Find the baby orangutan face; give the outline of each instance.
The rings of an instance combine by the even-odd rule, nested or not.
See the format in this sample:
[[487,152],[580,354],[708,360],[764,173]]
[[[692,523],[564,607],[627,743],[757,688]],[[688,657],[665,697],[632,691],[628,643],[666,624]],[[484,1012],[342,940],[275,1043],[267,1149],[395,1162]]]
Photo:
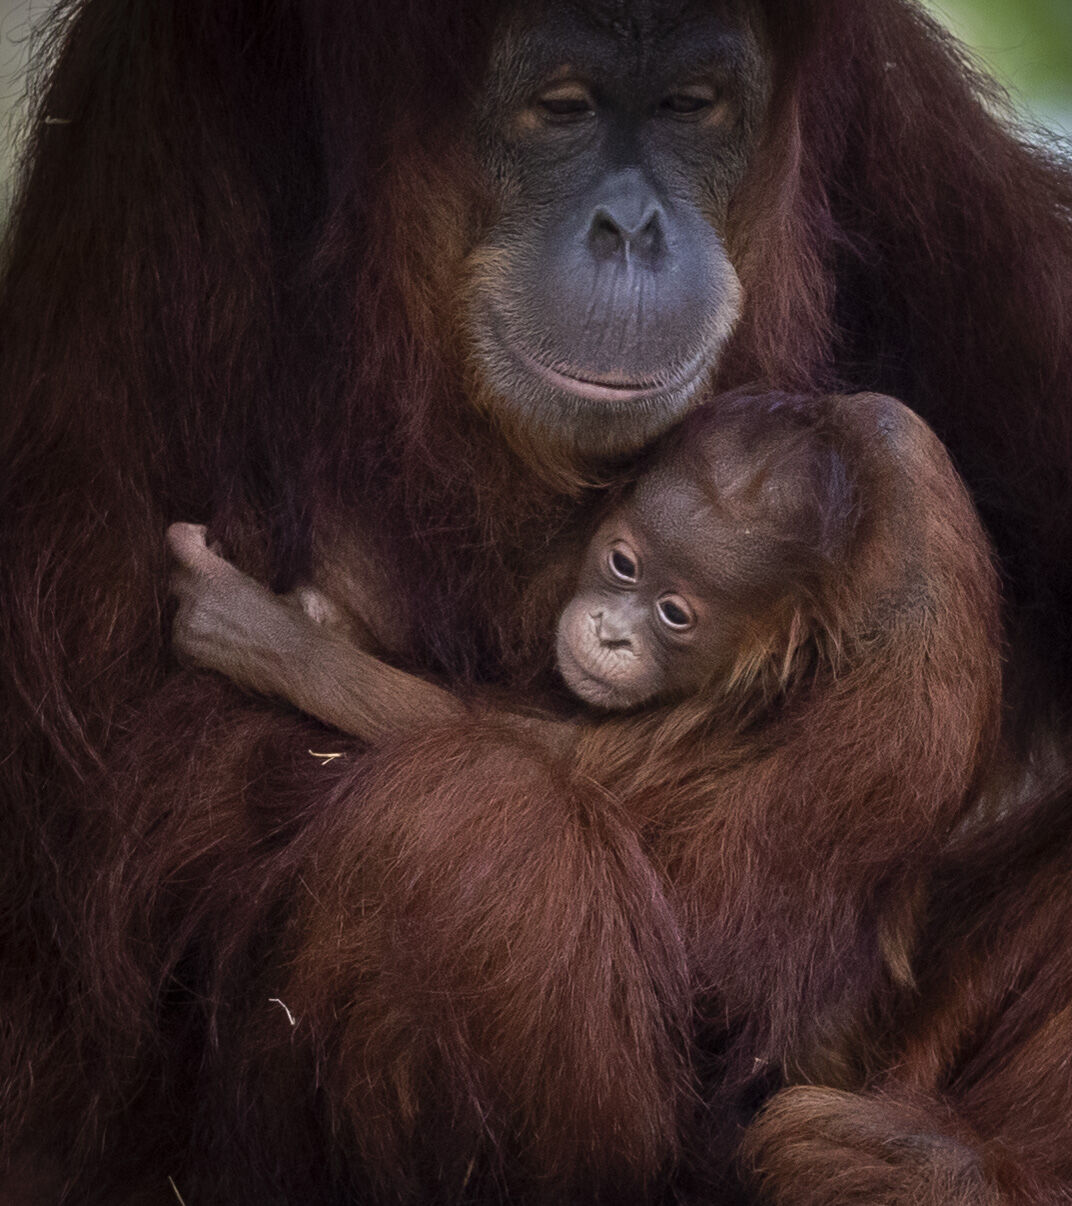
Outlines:
[[734,533],[713,513],[709,500],[680,473],[658,472],[642,479],[633,497],[603,522],[587,549],[575,593],[559,619],[556,660],[565,683],[585,703],[611,710],[627,709],[653,700],[691,694],[732,667],[743,635],[745,610],[732,575],[721,573]]

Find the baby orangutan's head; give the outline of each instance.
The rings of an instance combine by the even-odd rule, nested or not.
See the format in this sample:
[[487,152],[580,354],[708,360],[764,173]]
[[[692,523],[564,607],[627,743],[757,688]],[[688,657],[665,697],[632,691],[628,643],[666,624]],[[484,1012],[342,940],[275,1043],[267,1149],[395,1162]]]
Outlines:
[[843,564],[853,515],[852,492],[841,458],[795,408],[749,410],[747,399],[716,411],[702,411],[683,425],[628,494],[598,528],[585,553],[575,593],[560,617],[557,639],[558,667],[569,689],[583,701],[610,711],[754,680],[758,662],[785,659],[806,639],[826,584]]

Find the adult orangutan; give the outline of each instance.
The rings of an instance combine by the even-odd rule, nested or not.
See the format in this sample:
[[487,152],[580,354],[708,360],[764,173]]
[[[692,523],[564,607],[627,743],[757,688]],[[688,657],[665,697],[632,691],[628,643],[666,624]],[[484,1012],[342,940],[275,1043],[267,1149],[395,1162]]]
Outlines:
[[[424,772],[449,787],[451,764],[415,742],[386,770],[346,740],[167,661],[164,531],[172,519],[206,520],[241,566],[280,591],[297,581],[339,530],[366,533],[375,597],[388,602],[394,663],[458,690],[491,688],[518,702],[552,692],[550,633],[567,586],[559,570],[606,488],[630,473],[638,453],[706,396],[743,384],[805,391],[877,389],[900,397],[932,423],[966,477],[1000,554],[1010,609],[1012,737],[1023,751],[1067,732],[1069,635],[1071,186],[1067,170],[1017,141],[979,98],[985,88],[908,0],[757,0],[366,4],[361,0],[82,0],[57,34],[51,80],[42,94],[0,296],[4,689],[0,1018],[5,1072],[0,1127],[8,1200],[132,1201],[178,1189],[187,1201],[301,1201],[697,1194],[726,1173],[725,1134],[785,1082],[811,1075],[852,1087],[855,1035],[872,1016],[871,987],[904,974],[915,895],[957,810],[933,761],[919,762],[917,825],[902,826],[846,772],[813,800],[808,777],[777,759],[739,785],[758,821],[731,847],[688,787],[708,755],[697,742],[668,743],[660,761],[699,814],[684,832],[577,783],[550,825],[531,760],[504,763],[500,777],[517,785],[509,820],[458,811],[455,830],[408,810]],[[926,674],[886,707],[862,706],[806,749],[875,781],[933,702],[935,739],[969,742],[971,723]],[[853,935],[825,984],[809,974],[808,941],[833,932]],[[463,1026],[423,975],[436,952],[453,999],[479,998]],[[353,851],[382,860],[376,892],[347,896]],[[739,924],[709,931],[688,902],[713,891]],[[787,816],[826,818],[823,844],[803,847]],[[814,916],[796,906],[802,881],[816,888]],[[750,1014],[741,985],[763,993],[764,1011]],[[840,1167],[874,1159],[845,1144]]]

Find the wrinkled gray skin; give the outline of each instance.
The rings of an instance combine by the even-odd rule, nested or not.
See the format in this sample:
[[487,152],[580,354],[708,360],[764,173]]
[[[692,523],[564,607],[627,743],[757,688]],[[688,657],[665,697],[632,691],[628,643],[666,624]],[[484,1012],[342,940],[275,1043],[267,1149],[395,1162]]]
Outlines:
[[[462,271],[476,397],[507,427],[534,444],[586,458],[622,456],[639,451],[684,417],[702,398],[741,310],[741,287],[725,246],[728,213],[758,139],[771,89],[768,59],[749,4],[667,0],[517,0],[498,29],[472,132],[496,215]],[[728,667],[741,638],[739,604],[726,598],[726,563],[701,558],[691,526],[704,507],[684,480],[664,482],[651,494],[657,474],[636,495],[624,528],[610,541],[626,541],[643,570],[642,581],[607,583],[607,533],[587,553],[580,590],[559,626],[559,661],[566,681],[582,699],[609,708],[630,707],[659,695],[687,693]],[[391,715],[368,716],[341,691],[339,673],[317,690],[306,671],[310,627],[208,551],[201,530],[178,524],[169,536],[181,567],[175,590],[186,601],[176,626],[176,646],[191,662],[216,668],[254,689],[282,695],[331,723],[379,732],[395,722]],[[377,613],[365,551],[355,543],[335,558],[347,571],[295,600],[309,614],[325,620],[356,594]],[[688,510],[675,556],[662,557],[666,537],[652,528]],[[671,598],[695,620],[687,629],[666,622],[665,603]],[[334,668],[349,661],[340,636],[329,661]],[[358,667],[366,693],[375,669],[367,657]],[[707,601],[719,599],[725,604],[717,615]]]
[[552,3],[516,5],[499,32],[476,126],[479,155],[499,202],[497,219],[469,263],[466,318],[482,385],[499,417],[523,432],[586,456],[617,455],[638,450],[682,417],[702,397],[742,307],[740,284],[724,243],[727,213],[757,140],[771,85],[760,37],[741,7],[669,3]]

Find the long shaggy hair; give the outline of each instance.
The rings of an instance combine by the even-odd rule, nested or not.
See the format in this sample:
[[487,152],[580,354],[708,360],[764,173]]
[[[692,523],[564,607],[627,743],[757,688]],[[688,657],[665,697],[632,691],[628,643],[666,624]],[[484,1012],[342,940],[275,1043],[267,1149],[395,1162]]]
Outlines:
[[[414,636],[407,664],[458,683],[527,691],[547,674],[559,563],[593,508],[592,467],[530,464],[468,403],[454,277],[489,204],[469,160],[464,129],[499,6],[443,0],[79,0],[56,17],[7,247],[0,303],[0,617],[4,751],[0,759],[0,1044],[0,1161],[43,1194],[112,1204],[171,1177],[189,1200],[343,1202],[372,1184],[495,1188],[491,1148],[530,1136],[535,1166],[595,1098],[543,1133],[555,1095],[544,1085],[504,1124],[472,1051],[496,1053],[493,1011],[466,1013],[469,1062],[444,1099],[487,1123],[478,1164],[446,1169],[450,1111],[424,1124],[420,1158],[362,1140],[363,1180],[349,1158],[351,1127],[396,1143],[401,1112],[342,1076],[355,962],[332,979],[332,949],[314,899],[340,899],[355,839],[345,817],[395,771],[364,764],[352,743],[167,664],[164,529],[173,520],[211,521],[236,558],[280,589],[304,573],[319,516],[360,525],[395,577],[395,596]],[[745,290],[744,316],[713,388],[883,389],[919,410],[949,446],[998,545],[1009,601],[1021,715],[1058,724],[1069,704],[1072,516],[1072,176],[1053,156],[1010,133],[993,90],[910,0],[758,0],[777,82],[762,147],[734,205],[728,243]],[[604,966],[584,965],[605,1013],[587,1012],[553,959],[585,944],[538,946],[553,993],[524,1016],[547,1052],[572,1007],[579,1050],[623,1042],[652,1074],[628,1087],[603,1068],[593,1114],[608,1133],[636,1108],[639,1121],[601,1144],[590,1128],[570,1138],[573,1163],[610,1186],[616,1157],[647,1179],[669,1153],[689,1094],[718,1080],[720,1054],[690,1080],[680,1053],[682,948],[702,991],[756,959],[775,998],[772,1012],[715,1028],[752,1034],[729,1064],[769,1039],[772,1068],[795,1044],[816,979],[797,967],[782,987],[775,932],[800,920],[786,892],[768,925],[761,920],[800,851],[776,846],[782,815],[759,816],[725,852],[725,893],[744,892],[735,941],[716,951],[687,907],[672,936],[630,824],[608,811],[604,839],[575,838],[556,899],[600,882],[577,847],[617,861],[607,912],[587,922],[647,975],[616,997]],[[654,855],[686,899],[712,825],[701,811]],[[428,1101],[441,1087],[392,1031],[368,1069],[391,1068],[390,1090]],[[940,835],[896,828],[877,826],[873,856],[909,898],[914,851]],[[852,776],[839,790],[830,841],[882,801],[855,799]],[[305,984],[314,1017],[291,1026],[279,984]],[[457,1069],[448,1021],[413,1040]],[[687,791],[696,745],[671,743],[675,790]],[[377,907],[358,893],[330,915],[341,928]],[[406,870],[379,829],[385,883]],[[495,941],[534,935],[513,909]],[[964,721],[935,704],[934,731]],[[505,864],[495,884],[508,898],[515,872]],[[856,980],[833,996],[859,1003]],[[324,955],[310,971],[310,933]]]

